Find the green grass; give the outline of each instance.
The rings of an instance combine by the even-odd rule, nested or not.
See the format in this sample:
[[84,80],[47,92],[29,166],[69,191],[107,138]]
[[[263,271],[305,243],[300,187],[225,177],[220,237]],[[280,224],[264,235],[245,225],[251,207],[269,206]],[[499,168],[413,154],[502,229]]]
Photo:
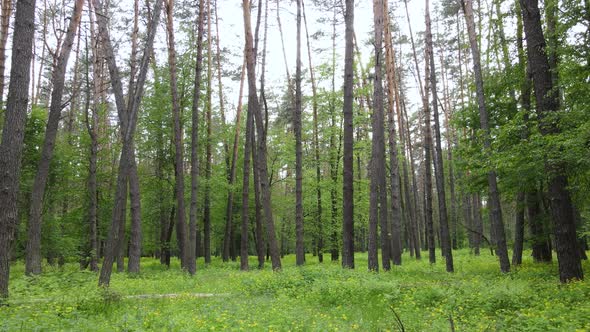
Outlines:
[[[457,331],[590,331],[590,286],[588,282],[577,282],[565,285],[558,284],[557,264],[534,264],[527,256],[522,267],[504,275],[500,273],[496,259],[486,252],[480,257],[471,256],[466,250],[455,252],[455,274],[446,274],[442,260],[431,266],[426,258],[419,262],[404,255],[403,265],[385,273],[367,273],[366,254],[356,254],[357,270],[342,270],[338,262],[318,264],[316,257],[308,256],[306,267],[294,267],[294,257],[288,256],[283,261],[284,271],[276,273],[269,269],[241,272],[237,262],[224,264],[217,260],[205,268],[200,259],[197,274],[193,277],[180,271],[177,260],[169,271],[153,259],[143,259],[140,275],[114,274],[108,291],[97,288],[97,274],[79,270],[76,264],[69,264],[60,269],[46,266],[43,276],[25,277],[22,263],[12,266],[9,305],[0,307],[0,331],[204,331],[208,330],[321,331],[351,330],[368,331],[400,331],[394,312],[398,315],[406,331],[450,331],[451,316]],[[129,299],[126,295],[184,293],[177,298]],[[191,293],[212,293],[220,295],[206,298],[194,298]],[[584,261],[585,274],[590,275],[590,263]],[[252,256],[251,267],[256,265]]]

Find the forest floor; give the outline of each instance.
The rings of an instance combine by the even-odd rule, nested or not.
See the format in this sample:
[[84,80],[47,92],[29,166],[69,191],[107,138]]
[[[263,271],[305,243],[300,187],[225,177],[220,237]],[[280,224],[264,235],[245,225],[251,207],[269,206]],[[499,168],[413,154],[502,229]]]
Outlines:
[[[366,254],[356,253],[357,270],[343,270],[338,263],[317,263],[317,257],[308,256],[305,267],[295,267],[293,255],[285,257],[282,272],[274,273],[269,269],[240,272],[238,262],[223,263],[217,258],[206,268],[199,259],[198,272],[193,278],[180,270],[176,260],[168,271],[156,259],[142,259],[142,272],[138,275],[114,273],[109,290],[98,289],[97,274],[78,270],[77,264],[71,263],[61,268],[46,266],[43,276],[25,277],[22,262],[11,269],[10,298],[5,306],[0,306],[0,331],[200,331],[204,330],[325,331],[402,331],[401,324],[406,331],[451,331],[451,321],[456,331],[590,331],[590,282],[586,281],[562,285],[558,281],[557,264],[534,264],[526,251],[522,266],[505,275],[500,273],[496,259],[486,250],[477,258],[465,250],[454,252],[456,273],[446,274],[442,259],[432,266],[426,256],[419,262],[404,254],[403,264],[389,272],[367,273]],[[585,275],[590,279],[590,263],[584,260]],[[251,257],[250,266],[256,266],[255,257]]]

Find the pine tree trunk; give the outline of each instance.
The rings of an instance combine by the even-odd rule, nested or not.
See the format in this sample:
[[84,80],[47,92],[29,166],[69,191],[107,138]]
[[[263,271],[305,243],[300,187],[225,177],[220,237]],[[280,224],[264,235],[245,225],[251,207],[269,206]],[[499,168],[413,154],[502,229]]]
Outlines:
[[[162,6],[162,1],[156,1],[154,11],[148,26],[148,32],[145,45],[145,49],[140,62],[140,68],[133,95],[128,97],[128,102],[126,106],[123,94],[122,85],[108,30],[106,17],[100,0],[93,0],[103,49],[111,77],[111,83],[115,97],[115,101],[122,127],[123,145],[119,162],[119,170],[117,180],[112,221],[106,243],[105,256],[99,279],[99,285],[109,286],[113,262],[116,254],[119,250],[120,244],[119,230],[121,225],[121,212],[124,208],[127,184],[129,183],[129,172],[133,170],[132,161],[134,146],[134,134],[137,123],[138,114],[148,67],[151,51]],[[139,191],[136,196],[139,202]]]
[[[252,142],[250,138],[253,134],[252,132],[254,128],[252,111],[249,108],[247,112],[246,127],[244,146],[243,171],[242,204],[241,235],[240,258],[240,269],[246,272],[249,268],[248,257],[248,238],[249,216],[249,193],[250,165]],[[238,125],[236,129],[235,143],[237,144],[238,132]],[[224,241],[224,256],[226,249],[229,254],[229,248],[225,246],[225,238]],[[226,228],[226,237],[230,237]],[[237,147],[235,147],[235,154],[237,157]],[[240,97],[242,90],[242,86],[240,89]],[[244,76],[244,71],[242,74],[242,80]]]
[[390,165],[391,215],[391,230],[390,257],[394,265],[401,265],[402,243],[401,237],[402,229],[401,192],[398,155],[394,114],[394,108],[397,114],[401,114],[400,107],[400,100],[396,76],[396,68],[395,53],[392,44],[392,38],[387,1],[383,1],[384,32],[385,46],[385,58],[387,83],[388,110],[387,108],[389,136],[388,134]]
[[516,214],[515,227],[514,242],[512,262],[512,266],[517,266],[522,264],[522,256],[524,240],[524,234],[525,196],[524,192],[519,192],[517,197],[516,204]]
[[264,210],[271,259],[273,270],[281,270],[280,254],[276,238],[275,227],[272,213],[271,190],[269,183],[267,164],[267,156],[265,130],[256,89],[255,62],[255,56],[253,44],[250,17],[250,5],[248,0],[243,0],[243,8],[246,48],[247,60],[247,68],[249,92],[248,103],[248,110],[252,110],[255,120],[255,125],[258,135],[257,150],[258,168],[261,190],[262,205]]
[[205,179],[203,216],[204,234],[204,253],[205,263],[211,263],[211,226],[210,185],[212,166],[212,81],[212,65],[211,42],[212,42],[211,31],[210,0],[207,0],[207,49],[207,82],[205,112],[207,128],[206,135]]
[[295,112],[293,122],[295,136],[296,174],[296,195],[295,210],[296,244],[296,265],[303,265],[305,261],[304,234],[303,208],[302,189],[303,174],[302,171],[302,144],[301,139],[302,106],[301,77],[301,0],[297,0],[297,48],[295,81],[296,85],[295,98]]
[[[474,71],[476,84],[476,90],[479,112],[481,129],[484,131],[484,149],[491,153],[490,129],[489,127],[488,114],[485,102],[484,90],[479,48],[475,31],[473,8],[472,0],[464,0],[462,4],[465,15],[473,60]],[[510,271],[510,262],[508,256],[504,226],[500,201],[500,195],[498,190],[496,173],[494,169],[490,169],[488,173],[490,216],[491,227],[496,235],[495,247],[500,263],[500,270],[505,273]]]
[[383,100],[382,71],[382,54],[383,24],[383,0],[373,0],[373,8],[375,31],[375,65],[373,98],[372,131],[371,178],[370,210],[369,213],[369,249],[368,268],[372,271],[379,271],[377,246],[378,242],[377,237],[378,232],[377,225],[380,224],[381,238],[382,264],[385,271],[390,270],[390,250],[391,244],[389,229],[388,216],[387,193],[385,169],[385,156]]
[[423,95],[423,112],[424,123],[422,127],[424,144],[424,198],[425,226],[427,245],[429,253],[429,262],[432,264],[436,262],[435,235],[433,219],[432,194],[432,173],[431,151],[432,147],[431,120],[429,101],[430,82],[429,78],[430,74],[430,68],[429,63],[430,59],[430,55],[427,51],[425,54],[425,87]]
[[196,271],[196,260],[199,249],[197,239],[197,234],[198,230],[197,223],[198,196],[199,162],[198,150],[199,138],[199,108],[201,84],[202,59],[204,24],[204,0],[199,0],[199,7],[198,24],[196,45],[197,49],[197,57],[195,67],[195,76],[194,80],[191,116],[192,121],[191,128],[191,195],[189,211],[189,234],[188,239],[189,243],[187,247],[189,251],[188,258],[188,268],[189,274],[193,275]]
[[435,137],[434,165],[437,190],[441,244],[441,249],[446,261],[446,272],[454,272],[451,241],[448,223],[448,217],[446,201],[446,192],[444,174],[442,149],[441,134],[438,107],[438,97],[436,73],[434,57],[429,6],[429,0],[426,0],[426,47],[429,54],[430,66],[430,78],[433,104],[432,102],[433,110]]
[[[548,179],[548,190],[555,243],[559,266],[560,282],[566,282],[577,279],[583,279],[583,273],[577,241],[576,228],[571,198],[568,188],[568,179],[566,173],[566,164],[553,156],[545,156],[545,167]],[[553,79],[551,73],[551,66],[546,53],[546,43],[543,33],[540,14],[537,0],[520,0],[527,43],[527,50],[530,70],[532,75],[537,107],[537,112],[539,119],[539,130],[543,136],[558,134],[560,130],[557,118],[553,115],[559,113],[559,91],[553,84]]]
[[344,129],[343,138],[343,213],[342,230],[342,268],[354,268],[354,199],[353,148],[353,136],[354,132],[353,123],[353,40],[354,18],[354,0],[346,0],[345,21],[345,54],[343,116]]
[[26,249],[25,272],[28,275],[41,273],[41,228],[44,197],[51,162],[53,155],[60,117],[61,117],[62,103],[65,81],[65,74],[68,61],[78,28],[79,23],[81,18],[84,0],[76,0],[72,15],[60,53],[56,65],[53,69],[52,74],[52,86],[51,101],[43,146],[33,186],[31,197],[31,204],[29,214],[28,233]]
[[316,216],[317,238],[316,248],[319,262],[323,262],[323,249],[324,243],[323,234],[322,211],[321,169],[321,165],[319,147],[318,120],[318,112],[317,89],[314,74],[314,67],[313,67],[310,41],[306,18],[304,1],[302,0],[301,3],[302,4],[303,16],[305,26],[309,68],[312,87],[312,99],[313,121],[313,143],[316,171],[316,182],[317,212]]
[[0,146],[0,169],[4,170],[0,177],[0,226],[0,298],[8,297],[9,268],[10,252],[18,224],[18,200],[21,163],[26,115],[29,98],[30,68],[34,32],[35,0],[18,0],[16,7],[14,34],[12,49],[11,69],[5,119]]

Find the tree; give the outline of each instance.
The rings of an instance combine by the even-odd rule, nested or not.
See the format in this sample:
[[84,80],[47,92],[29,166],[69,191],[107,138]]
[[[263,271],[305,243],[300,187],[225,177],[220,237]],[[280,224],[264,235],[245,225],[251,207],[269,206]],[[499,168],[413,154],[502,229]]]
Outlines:
[[322,198],[321,194],[322,192],[320,184],[321,182],[321,167],[319,143],[318,124],[318,109],[317,90],[312,61],[312,54],[309,37],[309,32],[308,32],[304,1],[301,1],[304,22],[305,26],[309,68],[312,87],[312,100],[313,122],[313,142],[316,171],[316,181],[317,213],[316,217],[317,233],[317,249],[318,259],[320,263],[323,262],[324,239],[323,238],[322,206]]
[[62,45],[58,45],[60,52],[56,65],[53,69],[52,74],[52,90],[48,121],[46,127],[44,143],[42,149],[41,156],[34,182],[31,198],[31,205],[29,215],[27,246],[26,265],[25,274],[41,274],[41,233],[42,211],[43,207],[45,190],[49,173],[50,164],[52,159],[58,127],[61,116],[63,92],[64,92],[65,76],[67,65],[78,27],[81,19],[84,0],[76,0],[66,35]]
[[197,45],[197,57],[195,67],[192,107],[191,144],[191,197],[189,215],[189,239],[188,269],[190,274],[194,274],[196,270],[197,240],[197,213],[198,191],[199,163],[198,150],[199,124],[199,108],[201,84],[203,38],[204,28],[204,0],[199,0],[199,6],[198,25],[196,47]]
[[189,268],[189,257],[190,245],[188,242],[188,235],[186,231],[185,212],[184,185],[184,155],[182,127],[180,116],[180,108],[177,84],[176,57],[174,36],[173,13],[173,8],[174,0],[168,0],[166,3],[166,20],[168,47],[168,60],[170,79],[170,90],[172,101],[173,122],[174,126],[175,166],[177,213],[176,228],[177,240],[180,250],[181,266],[186,269]]
[[301,69],[301,0],[297,0],[297,49],[296,70],[295,81],[296,85],[295,100],[295,112],[293,122],[295,137],[296,171],[296,202],[295,206],[296,238],[296,265],[303,265],[305,261],[304,234],[303,208],[302,187],[303,176],[302,167],[302,152],[301,123],[302,112]]
[[370,190],[369,241],[369,255],[368,264],[369,270],[378,271],[379,267],[378,263],[377,242],[377,225],[380,224],[381,236],[382,266],[385,271],[390,270],[390,240],[388,218],[387,193],[385,170],[385,158],[383,99],[382,72],[382,54],[383,24],[383,0],[373,0],[373,8],[375,32],[375,66],[374,81],[372,126],[372,148],[370,173],[371,179]]
[[[162,6],[162,0],[156,1],[153,13],[148,25],[148,33],[143,54],[140,61],[139,72],[134,84],[133,95],[129,96],[127,106],[123,97],[122,83],[109,34],[105,12],[101,0],[93,0],[93,6],[96,12],[96,18],[99,29],[99,34],[111,79],[111,84],[115,97],[115,101],[120,120],[121,130],[123,138],[123,147],[120,155],[112,220],[105,247],[104,260],[100,272],[99,285],[109,286],[113,262],[121,244],[120,230],[128,184],[130,184],[130,191],[136,191],[135,198],[139,199],[138,186],[132,185],[133,181],[128,179],[137,169],[135,165],[134,146],[134,134],[136,127],[139,108],[143,93],[151,51]],[[134,207],[132,202],[132,214],[139,215],[138,206]]]
[[397,142],[394,115],[394,108],[398,115],[401,115],[400,106],[400,99],[396,75],[396,70],[395,53],[392,44],[392,38],[387,1],[383,1],[385,48],[386,69],[388,109],[387,108],[389,132],[388,141],[389,145],[390,167],[391,213],[392,211],[391,230],[391,259],[395,265],[401,265],[402,244],[401,238],[402,228],[401,193]]
[[[561,147],[546,146],[549,155],[545,155],[545,169],[547,174],[548,192],[555,243],[559,266],[560,282],[567,282],[578,279],[584,279],[576,233],[576,227],[572,202],[568,188],[568,181],[566,164],[557,156]],[[546,42],[543,32],[537,0],[520,0],[520,5],[522,9],[523,22],[527,43],[527,55],[534,88],[539,125],[539,130],[543,136],[548,137],[559,133],[559,96],[558,89],[553,84],[552,73],[547,55]]]
[[[489,117],[485,101],[483,80],[482,73],[479,47],[477,41],[475,29],[472,0],[462,0],[462,6],[465,16],[473,61],[477,99],[481,128],[483,132],[484,148],[487,151],[491,151],[491,146],[489,122]],[[500,201],[500,195],[498,189],[496,171],[493,169],[489,169],[487,176],[489,191],[490,216],[491,226],[496,237],[495,240],[496,252],[500,261],[500,270],[505,273],[510,271],[510,264],[508,256],[504,226]]]
[[262,202],[268,237],[269,247],[273,270],[280,270],[281,266],[280,255],[276,238],[271,202],[271,196],[267,165],[267,153],[265,131],[259,102],[256,89],[255,58],[250,17],[250,5],[248,0],[243,0],[243,9],[246,51],[248,83],[249,90],[248,103],[248,111],[252,110],[255,120],[255,125],[258,136],[257,148],[258,170],[261,190]]
[[343,115],[344,119],[343,148],[343,210],[342,233],[343,242],[342,247],[342,268],[354,268],[354,204],[353,143],[354,128],[353,125],[353,52],[354,0],[346,0],[345,27],[344,94]]
[[35,0],[19,0],[16,6],[14,34],[12,50],[11,69],[6,109],[6,116],[2,133],[2,140],[0,144],[0,169],[4,171],[0,175],[0,227],[0,298],[8,297],[9,268],[10,252],[18,222],[18,215],[17,202],[19,191],[19,184],[26,115],[29,98],[30,68],[34,31]]
[[445,186],[440,125],[439,119],[437,87],[436,70],[434,60],[433,46],[429,5],[429,0],[426,0],[426,47],[430,64],[430,75],[431,89],[432,93],[435,137],[434,166],[438,197],[439,217],[439,222],[441,230],[441,248],[446,261],[446,268],[447,272],[454,272],[452,250],[448,221]]
[[211,262],[211,227],[210,184],[212,168],[212,58],[211,45],[212,41],[211,28],[211,17],[210,0],[207,0],[207,74],[207,85],[206,92],[205,113],[207,128],[206,132],[205,147],[206,152],[205,163],[205,177],[204,200],[203,216],[204,238],[204,255],[206,264]]

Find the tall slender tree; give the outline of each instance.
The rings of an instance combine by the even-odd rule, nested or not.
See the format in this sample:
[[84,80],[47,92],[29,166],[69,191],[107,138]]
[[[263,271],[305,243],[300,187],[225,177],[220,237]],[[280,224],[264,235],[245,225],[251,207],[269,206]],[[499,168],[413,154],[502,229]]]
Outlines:
[[276,238],[271,201],[271,189],[270,191],[267,163],[267,153],[265,127],[263,123],[262,113],[260,109],[260,104],[257,96],[255,66],[255,56],[250,17],[250,4],[248,0],[243,0],[243,9],[247,65],[248,85],[249,89],[248,104],[248,110],[253,112],[258,139],[257,144],[257,159],[258,161],[257,170],[259,177],[264,215],[268,239],[269,248],[273,270],[281,270],[281,265],[280,255]]
[[394,115],[395,110],[400,115],[400,101],[398,88],[397,84],[395,64],[395,51],[392,45],[392,36],[387,1],[383,1],[385,49],[385,57],[387,85],[387,93],[388,107],[387,109],[389,133],[388,138],[389,148],[390,168],[391,214],[392,216],[391,225],[391,258],[394,265],[401,265],[402,243],[401,237],[402,229],[401,193],[399,167],[398,154],[397,138]]
[[345,38],[344,83],[343,119],[344,124],[343,143],[343,210],[342,233],[343,242],[342,247],[342,264],[343,268],[354,268],[354,176],[353,171],[354,167],[353,162],[354,129],[353,124],[353,49],[354,15],[354,0],[346,0],[345,15]]
[[195,70],[191,118],[192,119],[191,130],[191,196],[189,214],[189,243],[188,248],[189,252],[188,257],[188,269],[190,274],[194,274],[196,270],[197,240],[197,234],[198,230],[197,223],[197,215],[199,164],[198,149],[199,139],[199,110],[201,83],[202,61],[204,22],[205,11],[204,0],[200,0],[199,5],[198,24],[196,45],[197,49],[197,57],[195,66]]
[[[472,0],[462,0],[462,6],[465,17],[473,61],[478,108],[479,110],[480,123],[484,138],[484,149],[491,153],[491,145],[489,119],[487,108],[485,101],[483,79],[480,52],[476,36]],[[495,241],[496,252],[500,262],[500,271],[505,272],[510,272],[510,264],[508,256],[504,226],[500,201],[500,194],[498,190],[496,171],[493,169],[489,169],[487,176],[489,190],[490,220],[493,231],[496,236]]]
[[295,136],[296,173],[296,201],[295,205],[296,241],[296,265],[303,265],[305,261],[304,234],[303,206],[302,189],[303,176],[302,167],[302,139],[301,130],[302,114],[301,67],[301,0],[297,0],[297,44],[296,67],[295,82],[296,86],[295,97],[295,112],[293,121],[293,125]]
[[[134,135],[145,82],[154,40],[162,6],[162,0],[156,1],[153,13],[148,24],[148,31],[143,54],[141,58],[138,75],[133,87],[133,94],[128,97],[126,106],[122,88],[122,83],[109,34],[107,18],[102,3],[98,0],[92,0],[103,50],[109,71],[117,109],[122,127],[123,147],[120,155],[113,211],[113,216],[105,247],[104,260],[100,272],[99,285],[109,286],[112,267],[115,257],[120,248],[121,239],[119,231],[126,198],[130,172],[136,171],[134,152]],[[131,186],[131,190],[139,190]],[[139,193],[134,197],[138,198]]]
[[369,270],[378,271],[379,267],[378,261],[377,244],[378,224],[380,225],[382,260],[383,270],[390,270],[390,238],[388,218],[387,193],[385,170],[385,156],[383,100],[382,69],[383,12],[383,0],[374,0],[373,2],[375,49],[375,65],[374,80],[372,125],[372,147],[370,172],[371,184],[369,220],[369,253],[368,266]]
[[26,274],[41,274],[41,231],[42,213],[46,186],[49,175],[49,169],[53,154],[62,108],[62,101],[65,84],[65,75],[69,58],[75,39],[76,34],[81,19],[84,0],[76,0],[72,14],[63,44],[58,46],[60,53],[56,65],[53,69],[52,74],[52,90],[48,121],[45,132],[45,136],[40,159],[32,190],[31,199],[28,228],[28,233],[26,251]]
[[443,163],[441,135],[438,107],[437,81],[433,45],[429,4],[429,0],[426,0],[426,47],[430,64],[430,77],[432,96],[432,105],[434,122],[435,140],[434,163],[438,202],[439,214],[439,222],[441,233],[441,248],[446,261],[446,268],[447,272],[454,272],[452,251],[448,221]]
[[11,69],[5,119],[0,146],[0,169],[4,171],[0,175],[0,227],[0,298],[8,297],[8,289],[10,262],[10,252],[18,222],[18,204],[19,184],[27,107],[29,100],[30,66],[32,55],[32,49],[35,25],[35,0],[18,0],[16,7],[14,34],[12,49]]

